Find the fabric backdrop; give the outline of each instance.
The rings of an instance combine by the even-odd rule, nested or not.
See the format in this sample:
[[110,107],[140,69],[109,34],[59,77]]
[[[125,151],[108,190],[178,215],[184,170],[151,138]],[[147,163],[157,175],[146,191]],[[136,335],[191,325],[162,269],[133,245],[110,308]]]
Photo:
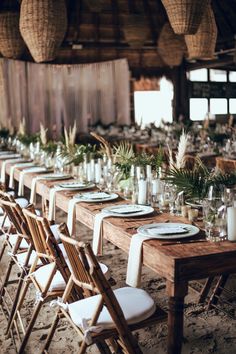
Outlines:
[[92,64],[61,65],[43,64],[38,64],[14,60],[0,59],[0,123],[4,126],[13,126],[17,128],[22,117],[25,117],[27,125],[28,132],[37,132],[41,121],[46,126],[54,137],[60,136],[64,123],[68,128],[76,119],[77,125],[78,132],[87,132],[89,124],[95,124],[99,121],[105,125],[111,124],[126,125],[130,125],[130,75],[127,60],[125,59]]

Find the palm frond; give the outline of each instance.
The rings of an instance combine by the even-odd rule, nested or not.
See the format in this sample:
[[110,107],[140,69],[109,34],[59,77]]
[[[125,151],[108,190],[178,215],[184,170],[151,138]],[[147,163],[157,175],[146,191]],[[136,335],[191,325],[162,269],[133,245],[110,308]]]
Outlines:
[[121,142],[113,147],[114,153],[114,162],[123,163],[131,163],[132,165],[132,159],[133,159],[135,155],[134,152],[133,147],[129,142],[125,141],[123,142]]
[[101,143],[102,147],[104,150],[108,158],[111,159],[112,157],[112,150],[110,145],[108,141],[101,136],[95,133],[96,132],[91,132],[90,134],[97,140]]

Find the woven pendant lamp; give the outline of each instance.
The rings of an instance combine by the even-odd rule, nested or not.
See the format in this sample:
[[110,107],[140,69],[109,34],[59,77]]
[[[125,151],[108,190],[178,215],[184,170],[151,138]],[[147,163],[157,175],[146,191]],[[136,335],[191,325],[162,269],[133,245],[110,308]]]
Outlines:
[[161,0],[165,8],[171,25],[173,29],[176,34],[192,34],[196,33],[201,22],[204,13],[206,9],[210,2],[210,0]]
[[123,30],[125,39],[131,47],[142,48],[150,33],[150,31],[145,15],[136,14],[132,14],[127,17],[124,24]]
[[7,11],[0,14],[0,51],[4,57],[9,58],[17,59],[21,57],[25,49],[25,44],[21,36],[19,28],[19,17],[20,17],[18,12],[13,12]]
[[214,15],[210,5],[209,5],[203,17],[202,21],[196,34],[194,35],[186,35],[185,40],[187,47],[188,51],[189,59],[199,59],[206,60],[214,58],[215,49],[217,37],[217,28]]
[[64,38],[67,27],[67,10],[64,0],[22,0],[21,4],[20,19],[20,30],[23,38],[29,49],[32,56],[37,63],[55,60],[57,52]]
[[181,64],[185,53],[186,51],[186,45],[183,36],[177,35],[174,33],[169,23],[165,23],[163,27],[159,36],[158,43],[158,51],[162,58],[165,63],[169,66],[174,67],[172,66],[177,66]]

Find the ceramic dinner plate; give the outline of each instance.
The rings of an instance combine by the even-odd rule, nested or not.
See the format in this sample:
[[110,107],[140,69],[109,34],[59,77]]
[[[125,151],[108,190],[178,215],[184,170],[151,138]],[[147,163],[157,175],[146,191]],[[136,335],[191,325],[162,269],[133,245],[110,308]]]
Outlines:
[[63,179],[67,179],[72,178],[71,175],[67,174],[60,173],[57,173],[53,174],[48,174],[43,177],[46,179],[51,179],[49,180],[58,179],[56,180]]
[[150,224],[144,225],[138,228],[137,231],[138,233],[149,236],[153,238],[162,239],[168,239],[168,240],[184,238],[191,237],[197,234],[198,234],[199,230],[197,227],[189,224],[175,223],[153,223],[155,224]]
[[119,197],[118,195],[114,193],[96,192],[85,192],[87,193],[83,193],[75,195],[74,198],[80,199],[81,200],[85,202],[95,202],[93,203],[100,202],[109,201],[117,199]]
[[89,189],[95,187],[95,184],[93,183],[84,183],[73,181],[71,182],[67,182],[58,184],[59,187],[71,190],[84,190]]
[[152,207],[143,205],[139,205],[135,204],[136,205],[130,204],[123,204],[121,205],[116,205],[112,206],[102,209],[102,212],[108,213],[112,215],[112,216],[123,217],[131,217],[145,215],[152,213],[154,210]]

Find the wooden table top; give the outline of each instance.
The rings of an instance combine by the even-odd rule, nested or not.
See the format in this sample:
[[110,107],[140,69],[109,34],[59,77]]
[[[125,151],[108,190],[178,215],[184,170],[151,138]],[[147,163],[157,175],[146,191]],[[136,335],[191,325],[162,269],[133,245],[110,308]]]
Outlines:
[[[236,243],[232,243],[227,241],[216,243],[204,242],[164,245],[169,241],[159,240],[149,240],[144,242],[143,249],[143,263],[150,268],[171,282],[178,281],[178,282],[198,279],[221,274],[225,272],[232,273],[236,273]],[[104,219],[103,224],[103,234],[105,238],[127,253],[129,249],[130,242],[132,235],[136,233],[136,229],[131,228],[155,222],[164,222],[168,220],[172,222],[190,223],[186,218],[173,216],[168,213],[159,214],[155,211],[153,215],[129,218],[123,218],[109,217]],[[110,205],[128,203],[120,197],[117,201],[98,203],[89,203],[81,202],[76,205],[76,215],[77,219],[91,229],[93,229],[95,215],[104,207]],[[66,212],[68,209],[68,203],[72,196],[79,192],[65,191],[58,191],[56,195],[56,206]],[[36,189],[37,193],[48,200],[50,187],[58,183],[54,181],[38,180]],[[36,175],[31,173],[25,175],[24,180],[25,186],[31,189],[31,184],[32,180]],[[20,170],[21,169],[17,168],[14,175],[16,180],[19,180]],[[9,175],[11,165],[7,163],[6,171]],[[202,232],[199,236],[203,237]],[[2,161],[0,162],[1,167]]]

